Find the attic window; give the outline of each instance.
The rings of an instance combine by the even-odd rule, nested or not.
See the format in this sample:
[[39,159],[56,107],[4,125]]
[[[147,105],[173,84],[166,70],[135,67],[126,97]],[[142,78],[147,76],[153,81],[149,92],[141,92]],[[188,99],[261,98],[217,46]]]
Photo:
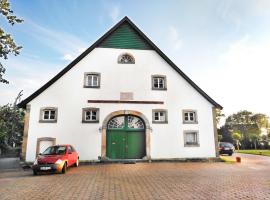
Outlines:
[[118,63],[121,64],[135,64],[135,60],[133,56],[131,54],[125,53],[123,54],[121,54],[118,58]]

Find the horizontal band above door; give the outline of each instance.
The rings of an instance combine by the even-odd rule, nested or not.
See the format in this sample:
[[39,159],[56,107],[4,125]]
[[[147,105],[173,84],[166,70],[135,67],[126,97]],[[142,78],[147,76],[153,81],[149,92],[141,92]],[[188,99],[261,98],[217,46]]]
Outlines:
[[122,104],[120,103],[131,104],[164,104],[164,102],[162,101],[134,101],[118,100],[88,100],[88,103],[117,103]]

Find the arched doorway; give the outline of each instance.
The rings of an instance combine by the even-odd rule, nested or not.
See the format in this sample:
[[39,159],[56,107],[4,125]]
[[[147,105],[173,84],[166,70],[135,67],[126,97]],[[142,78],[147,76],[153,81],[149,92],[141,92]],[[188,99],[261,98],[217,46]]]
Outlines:
[[101,158],[102,160],[113,159],[144,159],[151,160],[150,151],[150,124],[145,115],[137,111],[129,110],[121,110],[110,113],[103,121],[102,128]]
[[130,115],[122,115],[111,118],[107,125],[106,146],[106,157],[112,159],[141,159],[146,156],[145,143],[146,145],[145,136],[145,127],[144,123],[142,119],[136,116]]

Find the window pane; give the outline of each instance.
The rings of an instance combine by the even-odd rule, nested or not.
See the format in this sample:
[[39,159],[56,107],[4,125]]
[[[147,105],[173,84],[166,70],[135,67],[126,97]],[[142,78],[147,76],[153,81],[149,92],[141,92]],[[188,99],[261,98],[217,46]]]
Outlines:
[[156,112],[154,114],[154,120],[158,121],[159,119],[159,114],[160,113]]
[[96,111],[92,111],[92,120],[97,120],[96,113]]
[[197,133],[195,132],[189,132],[191,133],[186,133],[186,144],[196,144],[197,142],[196,137]]
[[165,113],[164,112],[160,112],[160,121],[165,121]]
[[163,78],[159,78],[159,88],[164,88],[164,79]]
[[154,78],[153,83],[154,81],[154,88],[158,88],[159,84],[158,83],[158,78]]
[[90,111],[86,111],[85,114],[85,120],[91,120],[91,112]]
[[44,119],[49,119],[49,112],[50,111],[46,110],[44,112]]
[[92,86],[92,75],[87,75],[87,84],[88,86]]
[[55,114],[52,114],[51,112],[50,118],[51,120],[55,119]]
[[53,119],[51,120],[55,119],[55,112],[56,111],[52,110],[50,112],[50,119]]
[[92,76],[93,81],[93,85],[91,86],[98,86],[98,77],[96,76]]

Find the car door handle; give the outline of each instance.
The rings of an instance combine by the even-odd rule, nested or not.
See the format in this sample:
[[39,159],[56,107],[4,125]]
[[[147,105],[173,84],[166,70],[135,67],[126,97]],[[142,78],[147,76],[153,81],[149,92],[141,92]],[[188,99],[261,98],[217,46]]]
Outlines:
[[117,144],[114,142],[112,142],[112,144]]

